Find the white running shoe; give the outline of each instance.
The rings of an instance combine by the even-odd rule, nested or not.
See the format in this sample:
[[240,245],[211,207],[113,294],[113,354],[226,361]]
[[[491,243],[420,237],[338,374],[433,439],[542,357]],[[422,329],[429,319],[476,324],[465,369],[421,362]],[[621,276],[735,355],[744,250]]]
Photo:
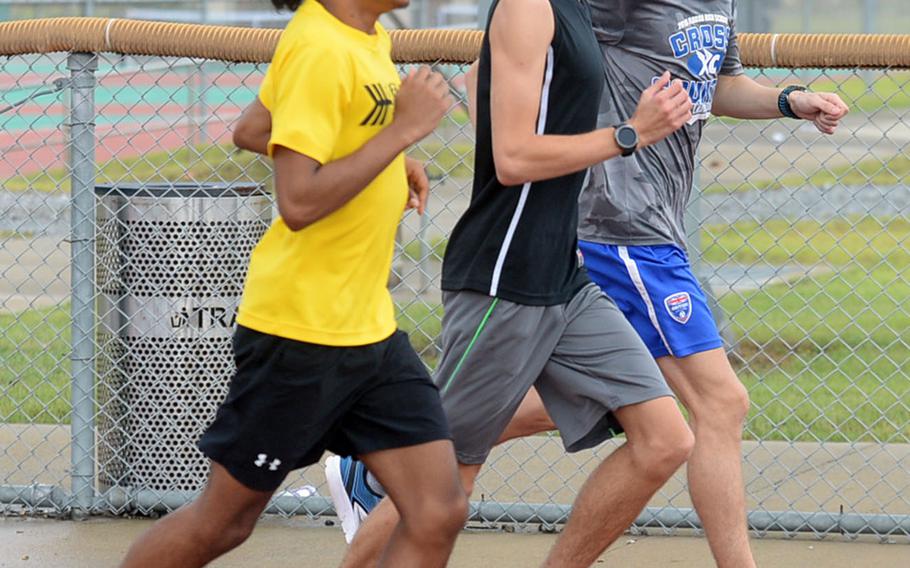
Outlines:
[[347,543],[350,544],[363,521],[381,500],[382,496],[375,493],[369,486],[366,481],[367,470],[363,463],[348,457],[331,456],[326,460],[325,471],[326,479],[336,513],[340,521]]

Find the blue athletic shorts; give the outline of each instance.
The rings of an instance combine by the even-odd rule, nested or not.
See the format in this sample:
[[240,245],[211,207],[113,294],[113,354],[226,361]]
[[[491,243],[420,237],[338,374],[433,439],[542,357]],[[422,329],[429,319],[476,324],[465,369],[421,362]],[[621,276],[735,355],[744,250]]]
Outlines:
[[617,305],[636,330],[654,357],[672,356],[683,357],[721,347],[723,343],[705,295],[692,271],[685,251],[676,245],[622,246],[580,241],[579,247],[584,258],[584,263],[591,278]]

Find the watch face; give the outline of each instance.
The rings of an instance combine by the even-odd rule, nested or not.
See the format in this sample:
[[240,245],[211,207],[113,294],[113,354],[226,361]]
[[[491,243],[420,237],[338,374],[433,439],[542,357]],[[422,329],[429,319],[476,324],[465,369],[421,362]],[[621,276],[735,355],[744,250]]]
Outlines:
[[620,146],[624,148],[631,148],[637,145],[638,137],[634,129],[628,126],[620,126],[616,132],[616,138]]

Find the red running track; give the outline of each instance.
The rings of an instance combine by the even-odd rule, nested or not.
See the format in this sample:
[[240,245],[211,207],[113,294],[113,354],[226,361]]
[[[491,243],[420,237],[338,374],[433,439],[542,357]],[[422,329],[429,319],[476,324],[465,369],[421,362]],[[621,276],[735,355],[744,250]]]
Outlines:
[[[119,127],[100,127],[96,130],[98,141],[96,149],[96,163],[102,163],[115,158],[124,159],[150,153],[177,149],[190,143],[198,132],[198,126],[182,120],[178,123],[159,123],[142,126],[140,130],[126,131]],[[0,133],[0,180],[65,166],[66,154],[66,143],[62,130],[30,131],[22,133]],[[233,117],[229,120],[212,120],[206,122],[206,139],[219,143],[226,143],[229,139]]]

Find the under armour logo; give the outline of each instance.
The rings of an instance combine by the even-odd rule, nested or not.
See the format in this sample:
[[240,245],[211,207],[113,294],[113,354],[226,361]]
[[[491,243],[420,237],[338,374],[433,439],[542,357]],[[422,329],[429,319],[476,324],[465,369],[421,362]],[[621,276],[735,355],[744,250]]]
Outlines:
[[382,85],[378,84],[366,85],[364,87],[374,102],[374,107],[366,117],[360,124],[361,126],[372,125],[370,126],[384,125],[389,115],[389,111],[393,104],[392,96],[395,96],[395,85],[389,85],[388,89]]
[[[267,454],[259,453],[257,458],[254,462],[255,465],[260,468],[266,465],[268,458]],[[270,462],[268,462],[268,466],[270,471],[276,471],[281,464],[282,463],[280,459],[274,459]]]

